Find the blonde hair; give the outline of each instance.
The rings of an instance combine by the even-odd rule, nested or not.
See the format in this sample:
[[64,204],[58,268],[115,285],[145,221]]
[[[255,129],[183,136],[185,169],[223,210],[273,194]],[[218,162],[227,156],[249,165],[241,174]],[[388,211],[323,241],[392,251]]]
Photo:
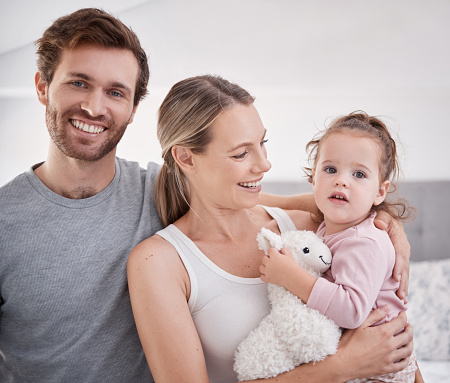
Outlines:
[[249,105],[254,102],[254,98],[244,89],[218,76],[204,75],[189,78],[181,81],[173,86],[160,106],[158,115],[157,136],[162,149],[163,164],[156,181],[155,193],[156,203],[160,217],[164,225],[172,224],[189,210],[190,196],[188,181],[172,156],[172,148],[176,145],[188,148],[195,154],[202,154],[212,139],[210,127],[221,112],[236,104]]
[[326,139],[333,134],[338,133],[347,133],[370,138],[374,140],[380,147],[380,183],[386,180],[391,180],[391,187],[389,191],[391,198],[384,200],[381,204],[372,206],[371,211],[386,211],[393,217],[399,220],[409,220],[414,218],[415,210],[405,199],[401,198],[394,200],[391,195],[396,191],[396,184],[399,178],[400,170],[396,144],[390,133],[388,128],[381,120],[362,111],[357,111],[333,120],[329,127],[325,130],[321,132],[309,142],[306,146],[308,154],[308,159],[311,166],[304,169],[309,182],[313,183],[313,170],[316,166],[321,146]]

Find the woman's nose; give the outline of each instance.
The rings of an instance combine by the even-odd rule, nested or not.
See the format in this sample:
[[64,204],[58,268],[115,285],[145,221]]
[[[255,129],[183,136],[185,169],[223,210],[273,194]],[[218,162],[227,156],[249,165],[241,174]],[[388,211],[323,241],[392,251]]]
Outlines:
[[265,149],[262,149],[260,152],[254,168],[256,173],[261,172],[266,172],[270,170],[272,165],[271,166],[271,162],[267,159],[267,155]]

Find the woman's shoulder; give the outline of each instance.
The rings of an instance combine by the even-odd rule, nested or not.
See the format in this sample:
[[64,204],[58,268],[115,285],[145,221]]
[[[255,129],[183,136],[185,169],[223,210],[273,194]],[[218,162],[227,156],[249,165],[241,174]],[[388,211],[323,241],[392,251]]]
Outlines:
[[181,262],[178,256],[176,249],[167,241],[157,234],[144,240],[134,247],[129,256],[128,260],[128,264],[132,263],[137,264],[142,263],[144,264],[148,261],[152,261],[152,267],[163,266],[175,263]]

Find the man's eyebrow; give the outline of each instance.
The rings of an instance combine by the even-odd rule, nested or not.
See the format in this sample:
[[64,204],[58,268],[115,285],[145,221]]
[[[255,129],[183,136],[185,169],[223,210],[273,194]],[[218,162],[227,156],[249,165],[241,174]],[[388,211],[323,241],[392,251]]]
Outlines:
[[[79,78],[88,81],[93,81],[92,77],[84,73],[78,72],[69,72],[67,77]],[[132,93],[132,89],[124,84],[120,82],[116,81],[109,84],[109,87],[122,89],[130,93]]]
[[66,76],[70,77],[74,77],[83,79],[89,81],[93,80],[92,79],[91,77],[83,73],[79,72],[70,72],[66,74],[68,75]]

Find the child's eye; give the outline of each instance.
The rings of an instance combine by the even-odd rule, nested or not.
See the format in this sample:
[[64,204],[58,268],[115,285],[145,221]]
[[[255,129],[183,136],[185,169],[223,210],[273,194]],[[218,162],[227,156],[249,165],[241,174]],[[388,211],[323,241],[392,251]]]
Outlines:
[[353,176],[357,178],[360,178],[361,179],[366,177],[366,175],[361,171],[357,171],[353,173]]
[[231,157],[237,159],[242,159],[247,155],[248,151],[246,151],[238,155],[234,156]]
[[333,174],[337,172],[337,170],[333,167],[326,167],[324,170],[326,173]]

